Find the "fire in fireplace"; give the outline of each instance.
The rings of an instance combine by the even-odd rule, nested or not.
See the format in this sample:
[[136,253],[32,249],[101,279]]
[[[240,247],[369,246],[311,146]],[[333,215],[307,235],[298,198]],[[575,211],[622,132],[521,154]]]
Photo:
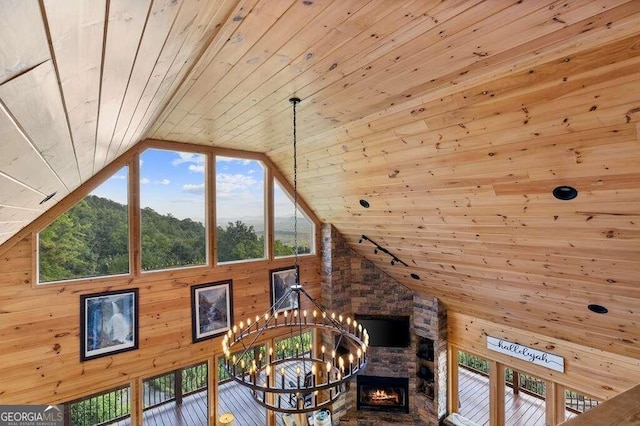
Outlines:
[[364,410],[388,411],[397,412],[409,412],[408,397],[408,378],[403,378],[372,376],[363,376],[361,375],[357,377],[357,410]]

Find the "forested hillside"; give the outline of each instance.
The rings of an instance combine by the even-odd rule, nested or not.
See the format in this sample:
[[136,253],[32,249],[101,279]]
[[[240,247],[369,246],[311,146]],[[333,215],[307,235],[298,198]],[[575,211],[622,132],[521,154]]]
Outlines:
[[[39,282],[47,282],[68,279],[129,273],[128,239],[128,206],[90,194],[39,234]],[[141,210],[142,258],[142,270],[155,270],[183,266],[200,265],[206,263],[206,240],[204,224],[189,219],[179,219],[169,214],[164,216],[149,207]],[[264,236],[257,234],[254,228],[238,220],[217,228],[218,262],[263,258],[265,254]],[[275,251],[277,256],[293,254],[293,246],[285,243],[291,240],[286,231],[282,236],[276,234]],[[305,246],[299,247],[299,253],[310,253],[310,248],[307,241]]]

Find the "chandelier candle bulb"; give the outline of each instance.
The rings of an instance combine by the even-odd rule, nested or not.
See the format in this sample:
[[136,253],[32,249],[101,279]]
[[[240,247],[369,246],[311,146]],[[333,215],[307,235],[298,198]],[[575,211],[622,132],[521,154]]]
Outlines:
[[300,377],[301,371],[299,365],[296,369],[297,381],[297,388],[300,389]]
[[307,325],[307,310],[304,310],[303,313],[304,320],[304,324]]
[[353,372],[353,362],[354,358],[352,353],[349,353],[349,374],[352,374]]
[[271,366],[269,365],[267,365],[265,369],[266,379],[266,387],[269,388],[270,386],[270,376]]
[[281,368],[281,381],[282,389],[286,388],[285,387],[285,372],[284,368]]
[[315,326],[316,322],[317,312],[314,308],[313,313],[313,323]]
[[242,360],[241,361],[241,365],[242,379],[244,382],[245,378],[245,363],[244,359]]
[[328,360],[326,364],[327,378],[327,384],[331,383],[330,382],[331,368],[331,364]]
[[323,344],[321,347],[322,362],[324,362],[325,358],[325,347]]
[[315,386],[316,384],[316,367],[314,363],[311,368],[312,378],[312,386]]
[[335,350],[332,350],[331,354],[332,356],[332,362],[333,366],[336,366],[336,354]]

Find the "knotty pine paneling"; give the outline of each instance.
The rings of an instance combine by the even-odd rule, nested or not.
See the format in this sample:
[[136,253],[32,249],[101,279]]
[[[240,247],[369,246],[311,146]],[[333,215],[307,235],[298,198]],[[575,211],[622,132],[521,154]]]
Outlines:
[[[231,264],[215,268],[149,273],[125,283],[120,280],[42,285],[34,286],[31,274],[31,239],[26,237],[0,258],[0,342],[0,378],[0,403],[59,403],[126,383],[132,378],[149,376],[194,362],[212,358],[221,353],[221,338],[214,339],[192,344],[191,325],[191,285],[233,279],[233,298],[235,322],[264,313],[270,305],[269,270],[294,264],[292,259]],[[139,288],[139,349],[84,362],[79,362],[79,303],[80,295],[126,288]],[[312,295],[319,299],[321,276],[319,256],[304,256],[299,258],[301,282]]]
[[[582,345],[573,344],[562,340],[552,339],[537,333],[533,333],[456,312],[448,311],[448,342],[457,348],[485,358],[497,361],[519,370],[527,372],[543,379],[547,379],[600,399],[608,399],[636,385],[640,380],[640,361],[634,358],[616,355]],[[564,374],[487,349],[486,336],[496,337],[563,357],[565,366]]]

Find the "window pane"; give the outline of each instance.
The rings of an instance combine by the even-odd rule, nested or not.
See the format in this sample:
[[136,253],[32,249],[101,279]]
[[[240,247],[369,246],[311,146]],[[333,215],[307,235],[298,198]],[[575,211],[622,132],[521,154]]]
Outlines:
[[264,182],[265,170],[261,161],[217,156],[216,162],[217,262],[239,261],[265,258],[265,195]]
[[38,255],[39,283],[129,273],[128,236],[128,168],[124,167],[112,176],[72,208],[60,216],[38,235]]
[[147,271],[194,266],[206,264],[206,243],[205,172],[206,158],[205,154],[149,149],[140,154],[140,195],[141,217],[141,248],[142,270]]
[[[281,257],[294,255],[295,245],[294,220],[294,205],[293,200],[288,193],[284,191],[278,181],[274,179],[274,251],[276,257]],[[312,221],[307,218],[299,208],[296,209],[297,223],[297,241],[299,254],[309,254],[314,252],[314,226]]]

